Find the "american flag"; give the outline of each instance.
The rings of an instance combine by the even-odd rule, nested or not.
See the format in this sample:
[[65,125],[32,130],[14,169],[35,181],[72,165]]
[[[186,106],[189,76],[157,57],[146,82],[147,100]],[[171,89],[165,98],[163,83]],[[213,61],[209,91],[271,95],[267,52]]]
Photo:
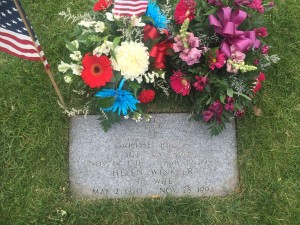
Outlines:
[[142,15],[146,12],[148,4],[148,0],[115,0],[114,7],[113,11],[114,15],[125,16],[135,16],[137,17]]
[[[26,17],[23,9],[21,6],[20,1],[16,0],[16,5],[13,0],[0,0],[0,51],[3,51],[15,56],[29,60],[38,60],[43,62],[46,69],[49,65],[38,41]],[[25,20],[24,22],[21,15],[24,15]],[[26,29],[26,24],[29,30]],[[19,12],[18,7],[20,10]]]

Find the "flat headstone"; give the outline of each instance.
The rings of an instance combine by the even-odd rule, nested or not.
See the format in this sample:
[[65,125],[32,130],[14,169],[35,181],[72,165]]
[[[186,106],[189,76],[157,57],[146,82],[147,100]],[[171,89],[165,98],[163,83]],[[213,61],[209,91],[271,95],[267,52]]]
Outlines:
[[69,159],[70,171],[70,185],[72,193],[76,196],[87,198],[115,198],[138,197],[175,196],[221,196],[233,192],[238,183],[237,158],[235,128],[234,124],[229,124],[226,130],[218,136],[211,137],[205,125],[197,122],[192,122],[187,119],[188,114],[153,114],[150,122],[143,121],[138,123],[132,120],[124,120],[120,125],[116,125],[106,133],[102,129],[96,116],[80,117],[71,118]]

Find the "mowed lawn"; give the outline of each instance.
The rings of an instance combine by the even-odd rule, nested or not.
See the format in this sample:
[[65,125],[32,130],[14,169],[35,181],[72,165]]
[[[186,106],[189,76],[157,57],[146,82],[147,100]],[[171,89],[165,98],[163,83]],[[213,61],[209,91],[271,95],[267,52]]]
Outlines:
[[[269,34],[268,40],[271,46],[271,54],[279,54],[281,61],[266,72],[267,81],[255,100],[256,110],[249,110],[246,117],[238,121],[238,163],[240,175],[240,184],[235,193],[226,197],[194,198],[133,199],[93,201],[77,200],[70,195],[68,180],[68,140],[69,120],[58,106],[57,97],[45,72],[41,63],[22,60],[0,52],[0,221],[1,225],[35,224],[39,225],[50,224],[80,224],[84,225],[95,224],[105,225],[136,224],[146,225],[157,224],[173,225],[248,224],[283,224],[300,224],[300,62],[299,58],[300,38],[299,0],[277,0],[275,10],[265,18]],[[59,16],[59,12],[68,8],[75,13],[86,11],[93,5],[88,1],[34,0],[21,0],[23,5],[44,49],[63,94],[67,97],[69,88],[58,78],[57,66],[68,53],[64,47],[65,41],[72,30],[72,25]]]

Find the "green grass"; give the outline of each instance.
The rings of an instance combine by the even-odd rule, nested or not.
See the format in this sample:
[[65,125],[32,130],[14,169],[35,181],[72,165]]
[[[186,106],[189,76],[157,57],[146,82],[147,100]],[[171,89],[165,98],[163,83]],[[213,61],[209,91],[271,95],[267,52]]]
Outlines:
[[[197,225],[202,224],[300,224],[300,76],[299,50],[300,46],[300,23],[299,16],[300,6],[298,0],[277,0],[277,8],[266,20],[270,35],[271,52],[280,54],[281,61],[267,72],[267,80],[255,103],[264,113],[259,118],[251,112],[244,118],[238,122],[238,164],[240,172],[240,186],[234,194],[220,198],[185,198],[109,200],[95,201],[79,201],[70,196],[68,184],[68,137],[69,119],[62,114],[57,104],[57,98],[49,80],[40,63],[21,60],[6,54],[0,53],[0,177],[0,224],[35,224],[39,225],[48,224],[106,224],[110,225],[133,224]],[[86,1],[34,0],[22,0],[23,5],[38,36],[55,74],[57,74],[57,65],[67,52],[64,48],[64,40],[72,28],[58,16],[58,12],[69,7],[76,13],[88,8]],[[64,94],[68,93],[62,83],[58,82]],[[65,215],[61,215],[62,210],[66,211]]]

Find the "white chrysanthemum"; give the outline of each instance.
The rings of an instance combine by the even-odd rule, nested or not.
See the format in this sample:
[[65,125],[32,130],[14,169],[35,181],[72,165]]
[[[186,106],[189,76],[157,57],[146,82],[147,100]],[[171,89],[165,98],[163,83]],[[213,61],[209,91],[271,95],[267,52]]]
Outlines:
[[137,78],[148,70],[149,60],[149,55],[147,47],[145,47],[143,43],[138,43],[131,41],[129,42],[123,42],[122,41],[121,46],[118,46],[114,49],[116,57],[116,62],[113,58],[112,61],[112,65],[114,69],[114,70],[121,71],[121,74],[127,79],[133,80]]

